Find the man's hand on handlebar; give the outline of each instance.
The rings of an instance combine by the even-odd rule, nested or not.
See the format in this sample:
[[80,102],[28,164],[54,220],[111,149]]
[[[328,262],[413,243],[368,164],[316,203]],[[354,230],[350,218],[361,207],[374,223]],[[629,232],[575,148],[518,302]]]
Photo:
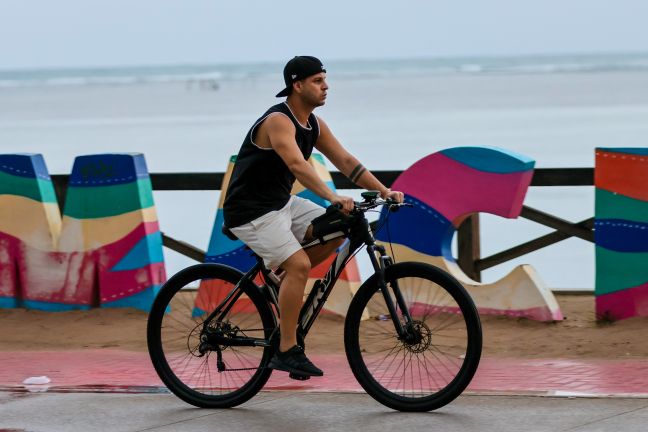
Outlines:
[[387,201],[394,201],[398,203],[403,203],[404,199],[404,193],[399,191],[393,191],[389,189],[388,188],[388,192],[382,197]]
[[332,205],[337,205],[346,213],[351,212],[354,208],[354,202],[353,198],[347,196],[343,196],[335,195],[330,201]]

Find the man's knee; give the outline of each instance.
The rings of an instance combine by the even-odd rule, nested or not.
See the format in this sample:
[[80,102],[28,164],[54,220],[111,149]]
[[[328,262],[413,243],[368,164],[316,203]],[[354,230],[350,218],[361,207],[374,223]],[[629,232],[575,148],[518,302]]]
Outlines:
[[307,278],[309,273],[311,269],[311,264],[307,254],[302,250],[294,254],[284,262],[281,266],[286,271],[288,275],[305,278]]

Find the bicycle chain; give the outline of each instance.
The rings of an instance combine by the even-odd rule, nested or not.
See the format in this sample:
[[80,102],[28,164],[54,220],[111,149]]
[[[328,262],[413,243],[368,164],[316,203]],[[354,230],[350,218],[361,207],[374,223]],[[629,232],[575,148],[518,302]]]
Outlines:
[[233,369],[226,369],[222,372],[235,371],[239,371],[254,370],[258,370],[262,368],[235,368]]

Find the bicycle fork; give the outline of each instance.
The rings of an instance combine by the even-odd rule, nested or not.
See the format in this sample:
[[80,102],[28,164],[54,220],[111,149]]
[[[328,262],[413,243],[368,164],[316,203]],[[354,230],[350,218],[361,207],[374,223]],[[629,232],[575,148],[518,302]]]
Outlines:
[[[391,257],[387,255],[383,246],[373,244],[367,247],[370,259],[378,276],[378,287],[384,298],[389,314],[397,332],[399,339],[409,342],[415,337],[410,331],[412,319],[397,281],[395,280],[388,285],[385,278],[385,271],[393,262]],[[405,323],[400,320],[398,316],[398,309],[401,310]],[[390,292],[393,292],[393,299]],[[378,252],[379,258],[377,256]]]

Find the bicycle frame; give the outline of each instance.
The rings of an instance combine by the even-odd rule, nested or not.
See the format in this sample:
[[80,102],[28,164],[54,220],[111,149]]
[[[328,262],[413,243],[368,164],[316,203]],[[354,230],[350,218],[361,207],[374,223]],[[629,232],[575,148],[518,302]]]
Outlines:
[[[382,291],[391,316],[397,318],[397,310],[386,288],[384,273],[386,267],[392,264],[392,258],[386,254],[384,247],[375,244],[375,240],[367,221],[363,218],[366,228],[363,233],[364,238],[358,239],[350,238],[343,243],[323,279],[314,284],[300,312],[299,325],[304,338],[318,316],[340,275],[352,255],[365,244],[371,262],[375,272],[378,276]],[[411,321],[410,317],[400,290],[396,287],[394,291],[397,301],[401,309],[407,316],[407,320]],[[402,336],[405,332],[399,319],[393,319],[398,332]],[[319,240],[314,241],[303,245],[304,250],[322,243]],[[332,239],[342,237],[343,233],[331,234]]]
[[[317,317],[321,311],[333,288],[343,270],[351,257],[361,245],[353,248],[351,240],[347,239],[341,246],[331,265],[325,274],[324,278],[315,282],[308,296],[301,309],[298,322],[301,331],[305,337]],[[323,243],[318,239],[303,245],[305,250]],[[325,241],[334,240],[343,236],[343,232],[331,234],[331,238],[325,238]]]
[[[316,281],[300,311],[298,330],[298,334],[305,338],[322,309],[343,270],[350,259],[360,247],[365,245],[392,320],[400,338],[407,338],[407,329],[398,317],[397,310],[401,310],[406,323],[411,323],[412,320],[399,287],[394,281],[391,285],[397,303],[393,301],[385,280],[385,269],[392,264],[392,259],[386,252],[384,247],[375,243],[375,239],[366,217],[362,214],[357,221],[357,225],[351,233],[339,232],[330,234],[321,239],[317,239],[303,243],[302,248],[308,249],[348,235],[348,239],[343,243],[323,279]],[[278,299],[278,288],[269,276],[270,271],[264,265],[262,260],[257,256],[258,262],[243,276],[241,280],[207,318],[204,322],[205,327],[212,319],[221,320],[225,317],[233,305],[242,294],[241,283],[252,282],[260,272],[266,282],[260,289],[265,290],[269,301],[276,306],[276,310],[279,314]],[[223,337],[213,341],[225,345],[242,345],[269,346],[271,341],[262,341],[258,339],[241,337],[233,338],[227,338]]]

